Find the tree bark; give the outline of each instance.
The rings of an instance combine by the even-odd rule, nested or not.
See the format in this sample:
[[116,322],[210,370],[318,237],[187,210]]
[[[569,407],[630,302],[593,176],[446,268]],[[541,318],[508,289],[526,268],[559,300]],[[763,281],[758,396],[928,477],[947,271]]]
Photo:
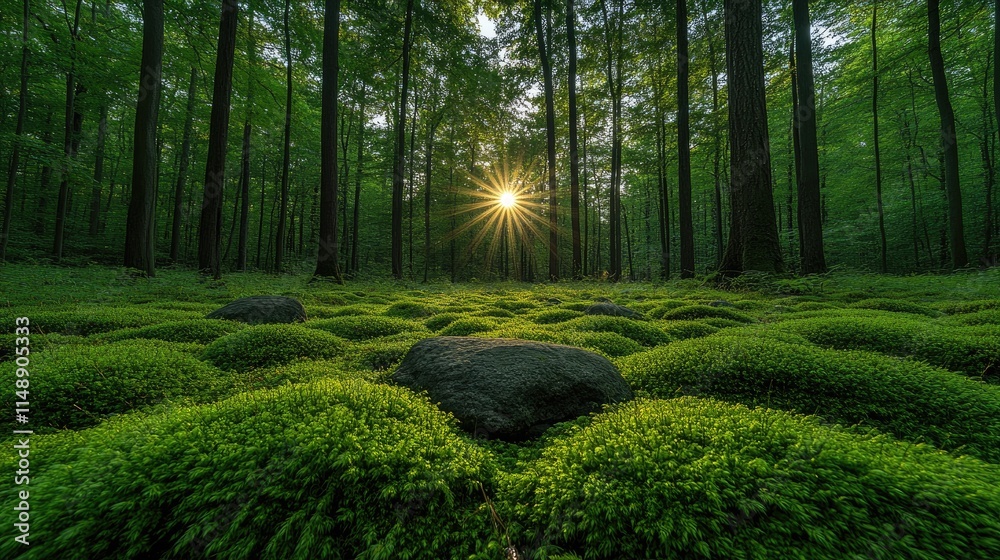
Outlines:
[[220,256],[222,217],[222,196],[224,185],[234,55],[239,6],[236,0],[223,0],[218,41],[208,149],[202,207],[199,226],[198,269],[204,272],[211,272],[216,279],[221,278]]
[[729,83],[729,104],[731,171],[731,223],[729,239],[720,270],[724,276],[733,276],[749,270],[768,272],[782,272],[784,267],[777,232],[773,201],[764,76],[764,65],[762,43],[762,8],[760,0],[725,0],[727,54],[727,71]]
[[677,65],[678,99],[678,196],[680,239],[681,278],[693,278],[695,273],[694,238],[692,208],[692,197],[690,143],[689,71],[688,66],[688,33],[687,0],[677,0]]
[[0,263],[5,262],[12,218],[13,202],[13,195],[19,163],[21,144],[26,116],[27,104],[29,38],[30,0],[23,0],[22,39],[22,49],[18,111],[15,135],[9,168],[5,195],[2,228],[0,232]]
[[954,113],[950,99],[940,41],[940,0],[928,0],[928,23],[929,55],[936,100],[941,121],[941,145],[944,155],[945,188],[948,202],[948,216],[951,263],[953,269],[963,268],[968,264],[968,260],[964,236],[962,204],[959,177],[959,155]]
[[102,103],[99,109],[98,134],[97,145],[95,151],[94,181],[91,193],[89,224],[89,234],[91,237],[98,235],[100,227],[101,195],[101,186],[103,181],[107,125],[107,103]]
[[[70,69],[66,76],[66,82],[64,142],[64,158],[61,168],[61,178],[57,202],[53,250],[54,258],[57,262],[62,258],[66,220],[71,186],[70,163],[76,156],[77,137],[82,123],[82,116],[75,109],[75,97],[78,92],[79,86],[76,81],[76,69],[77,43],[79,35],[79,25],[82,0],[78,0],[76,6],[73,22],[70,28]],[[66,15],[68,23],[68,12]]]
[[281,191],[275,251],[274,270],[278,273],[282,272],[284,265],[284,259],[287,213],[289,193],[290,138],[292,111],[292,65],[289,22],[290,14],[290,0],[285,0],[283,24],[284,32],[284,49],[286,68],[286,86],[282,168],[281,181]]
[[580,191],[578,140],[577,81],[577,45],[575,33],[575,13],[574,0],[567,0],[567,39],[569,46],[568,76],[569,96],[569,138],[570,160],[572,251],[572,274],[574,279],[579,280],[584,276],[581,243],[580,216]]
[[339,89],[338,79],[339,61],[340,0],[326,0],[324,22],[322,70],[321,158],[319,249],[315,276],[328,277],[341,284],[343,283],[338,260],[339,252],[337,224],[338,217],[337,120]]
[[247,248],[249,229],[249,193],[250,171],[251,124],[249,116],[244,125],[241,160],[240,195],[240,213],[239,230],[236,271],[246,271],[247,263]]
[[559,276],[557,221],[557,206],[556,153],[554,103],[554,91],[551,64],[545,38],[545,29],[543,25],[542,10],[542,0],[533,0],[536,37],[543,78],[546,113],[547,164],[549,211],[549,241],[548,246],[549,264],[548,277],[550,281],[557,281]]
[[158,167],[157,136],[158,115],[162,81],[161,77],[164,25],[162,0],[143,0],[143,44],[134,134],[131,195],[127,219],[124,258],[124,266],[141,270],[151,277],[155,272],[152,247],[155,243],[153,226]]
[[359,268],[359,240],[360,200],[362,184],[364,152],[365,111],[366,87],[362,85],[359,107],[359,123],[357,153],[357,169],[355,175],[355,187],[353,205],[353,212],[351,246],[349,272],[353,275],[357,275]]
[[197,69],[192,66],[189,84],[181,151],[177,178],[175,187],[171,234],[170,257],[171,262],[177,262],[179,258],[180,243],[183,218],[183,203],[185,186],[190,158],[192,129],[195,104]]
[[793,0],[793,17],[795,22],[797,83],[799,107],[796,113],[796,123],[801,153],[798,193],[801,269],[804,274],[822,273],[826,271],[820,203],[819,169],[814,78],[812,59],[810,20],[807,0]]
[[872,10],[871,38],[872,48],[872,68],[873,72],[872,93],[873,126],[874,144],[874,152],[876,179],[876,197],[880,238],[880,271],[884,274],[888,273],[887,258],[887,246],[882,189],[882,175],[879,130],[878,102],[879,90],[879,76],[876,32],[877,28],[877,0],[874,0]]
[[402,80],[399,110],[396,125],[396,135],[395,156],[392,189],[391,246],[391,267],[394,278],[402,280],[403,274],[402,258],[403,250],[402,229],[404,173],[405,127],[410,66],[410,51],[412,43],[412,20],[414,0],[408,0],[404,25],[404,34],[402,58]]

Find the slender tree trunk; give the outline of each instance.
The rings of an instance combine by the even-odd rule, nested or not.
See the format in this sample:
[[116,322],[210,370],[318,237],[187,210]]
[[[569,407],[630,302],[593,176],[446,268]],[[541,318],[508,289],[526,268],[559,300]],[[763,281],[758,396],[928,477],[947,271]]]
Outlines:
[[257,247],[255,259],[255,268],[260,270],[261,266],[261,254],[264,242],[263,231],[265,196],[266,154],[261,164],[260,187],[261,198],[260,198],[258,226]]
[[688,63],[688,31],[687,0],[677,0],[677,60],[678,98],[678,202],[679,210],[681,274],[681,278],[693,278],[695,270],[694,241],[694,232],[692,210],[690,143],[689,74]]
[[727,77],[729,81],[729,103],[731,170],[731,223],[729,239],[720,270],[728,277],[749,270],[768,272],[782,272],[784,267],[777,232],[773,200],[764,78],[764,67],[762,43],[762,6],[760,0],[725,0],[727,55]]
[[569,136],[571,187],[571,217],[572,239],[572,274],[574,279],[579,280],[584,276],[581,242],[580,219],[579,168],[578,141],[577,89],[577,47],[575,33],[575,15],[574,0],[567,0],[567,38],[569,45],[568,79],[569,91]]
[[277,238],[275,244],[275,251],[274,270],[278,273],[283,272],[289,190],[290,138],[292,111],[292,65],[289,22],[290,12],[290,0],[285,0],[283,24],[284,32],[284,49],[286,69],[286,86],[282,168],[281,177],[281,190],[277,231]]
[[338,79],[339,61],[340,0],[326,0],[324,23],[322,74],[321,157],[320,219],[319,248],[315,276],[329,277],[338,283],[343,283],[338,262],[339,248],[337,235],[338,203],[337,118],[339,91]]
[[548,245],[549,263],[548,277],[550,281],[558,281],[559,275],[557,219],[556,145],[555,136],[554,91],[551,63],[547,49],[542,14],[542,0],[533,0],[536,37],[543,78],[546,112],[548,196],[549,200],[549,241]]
[[29,41],[30,0],[23,0],[22,37],[22,49],[19,98],[18,105],[18,115],[6,187],[2,228],[0,232],[0,263],[5,262],[12,218],[13,196],[20,156],[21,143],[23,135],[27,106]]
[[413,253],[414,249],[413,234],[413,215],[415,198],[414,194],[415,172],[415,143],[417,132],[417,119],[419,107],[419,97],[415,91],[414,99],[413,116],[411,122],[408,164],[409,162],[409,172],[407,185],[408,193],[408,217],[407,221],[408,227],[408,269],[410,278],[413,278]]
[[239,6],[236,0],[223,0],[218,41],[208,150],[202,208],[199,226],[198,269],[204,272],[211,272],[216,279],[221,277],[220,255],[222,219],[222,196],[224,187],[229,118],[232,87],[232,76]]
[[611,174],[609,204],[610,217],[609,222],[610,235],[609,254],[610,258],[609,271],[609,281],[618,282],[622,277],[621,196],[620,198],[622,139],[621,130],[622,84],[621,59],[624,3],[620,0],[617,6],[617,17],[616,26],[611,24],[606,0],[601,0],[607,62],[606,70],[609,93],[612,103],[612,139]]
[[[712,120],[713,154],[712,164],[714,187],[714,227],[716,258],[716,267],[721,263],[724,249],[722,183],[721,178],[722,132],[719,116],[720,108],[719,92],[720,92],[715,34],[709,34],[708,38],[709,60],[712,89]],[[702,2],[702,9],[703,20],[706,29],[710,28],[707,6],[707,2]]]
[[178,172],[175,188],[171,235],[170,254],[170,262],[177,262],[179,257],[183,211],[183,200],[191,147],[191,137],[195,104],[197,69],[192,66],[189,84],[182,143]]
[[877,0],[874,0],[872,10],[871,38],[872,46],[872,67],[873,71],[872,94],[873,127],[876,182],[876,198],[878,215],[880,239],[880,271],[884,274],[888,273],[887,258],[887,245],[882,192],[882,176],[878,110],[879,80],[877,45]]
[[353,212],[351,246],[349,270],[351,274],[356,275],[359,269],[359,241],[360,200],[362,184],[364,155],[365,110],[366,88],[362,84],[361,96],[359,107],[359,123],[357,149],[357,169],[355,175],[355,188],[353,204]]
[[412,44],[412,20],[414,0],[408,0],[404,25],[404,34],[402,60],[402,80],[399,110],[396,126],[396,139],[393,181],[391,235],[391,263],[393,277],[401,280],[403,276],[402,257],[402,230],[404,166],[405,126],[410,66],[410,52]]
[[154,276],[154,267],[152,247],[155,241],[153,224],[158,165],[157,136],[158,114],[161,90],[161,78],[164,25],[162,0],[143,0],[143,43],[133,145],[132,188],[126,227],[124,266],[141,270],[150,276]]
[[251,124],[249,116],[244,125],[241,161],[240,196],[240,212],[239,231],[236,267],[237,271],[245,272],[247,267],[247,249],[249,230],[249,194],[250,170]]
[[941,144],[944,154],[944,168],[945,187],[948,204],[948,215],[951,261],[954,269],[965,267],[968,263],[964,234],[962,203],[959,176],[959,155],[954,113],[950,99],[940,41],[940,0],[928,0],[928,24],[929,54],[936,99],[941,121]]
[[[34,227],[34,231],[36,235],[43,235],[45,231],[48,202],[48,196],[52,173],[52,167],[47,156],[41,168],[37,203]],[[48,153],[47,149],[52,143],[53,136],[51,124],[51,113],[47,113],[46,118],[45,127],[42,139]]]
[[[65,228],[71,187],[70,166],[71,161],[75,159],[77,139],[82,122],[82,116],[76,111],[75,102],[75,97],[79,89],[76,79],[77,42],[79,35],[79,25],[82,0],[77,0],[73,22],[70,28],[70,69],[66,76],[65,129],[64,140],[64,157],[61,168],[61,177],[56,212],[53,253],[56,261],[60,260],[63,252]],[[66,16],[68,21],[68,12]]]
[[624,206],[622,209],[622,216],[625,230],[625,234],[627,250],[628,268],[629,272],[628,277],[630,281],[634,281],[635,279],[633,264],[632,237],[628,222],[628,214]]
[[431,200],[431,191],[432,183],[431,179],[432,169],[432,158],[435,132],[443,115],[443,109],[437,116],[432,118],[429,127],[427,141],[425,151],[425,179],[424,202],[424,259],[423,282],[427,284],[429,275],[430,249],[431,243],[430,222]]
[[95,153],[94,182],[92,186],[90,206],[89,227],[88,233],[91,237],[98,235],[100,227],[101,193],[101,187],[104,176],[104,167],[107,125],[107,107],[106,103],[102,103],[99,109],[98,134],[97,143]]

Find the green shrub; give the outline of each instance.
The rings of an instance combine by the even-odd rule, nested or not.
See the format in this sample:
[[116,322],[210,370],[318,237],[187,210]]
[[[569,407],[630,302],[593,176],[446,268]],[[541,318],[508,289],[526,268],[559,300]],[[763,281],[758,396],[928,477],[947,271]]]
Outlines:
[[583,313],[567,309],[550,309],[537,314],[532,320],[537,324],[543,325],[550,324],[560,323],[579,317],[583,316]]
[[[226,394],[232,381],[230,376],[204,363],[184,350],[183,346],[152,340],[131,340],[100,346],[82,344],[57,347],[32,356],[28,392],[31,413],[30,421],[36,433],[42,427],[54,429],[75,429],[95,425],[110,415],[123,413],[170,400],[182,402],[205,402]],[[14,389],[15,368],[4,368],[3,381],[11,390],[0,393],[0,403],[5,409],[13,411],[15,399]],[[13,427],[12,418],[6,416],[5,427]]]
[[341,355],[346,345],[344,340],[326,332],[297,325],[270,324],[253,326],[218,339],[206,347],[202,357],[222,369],[244,371],[256,368],[273,366],[288,363],[298,358],[326,359]]
[[[163,416],[125,418],[107,426],[68,437],[32,439],[32,449],[47,459],[32,471],[32,541],[45,546],[24,547],[9,538],[0,543],[0,557],[27,560],[49,558],[179,559],[204,557],[305,560],[319,558],[467,558],[489,535],[489,517],[476,509],[483,503],[480,481],[488,481],[492,471],[486,454],[457,434],[452,420],[427,401],[406,389],[356,380],[323,380],[313,384],[242,394],[216,404],[178,410]],[[2,505],[9,511],[15,503],[5,494]],[[9,469],[14,458],[8,450],[4,468]]]
[[1000,360],[1000,339],[966,334],[955,328],[941,328],[930,322],[898,316],[892,317],[868,317],[831,316],[781,322],[778,328],[800,335],[818,345],[839,349],[866,349],[897,356],[912,356],[926,361],[931,364],[976,377],[993,378]]
[[171,342],[208,344],[220,337],[233,333],[246,328],[246,324],[238,322],[212,319],[192,319],[185,321],[173,321],[145,327],[119,330],[108,333],[97,335],[97,339],[103,341],[115,341],[133,339],[153,339]]
[[461,313],[446,312],[437,314],[429,318],[424,321],[424,326],[433,331],[437,331],[447,326],[456,320],[466,316]]
[[947,318],[948,322],[961,325],[975,326],[984,325],[1000,325],[1000,309],[984,309],[984,310],[957,315]]
[[484,317],[507,318],[512,318],[516,317],[515,313],[505,309],[493,308],[489,308],[473,313],[473,316]]
[[498,510],[527,557],[546,557],[552,553],[575,553],[590,559],[635,558],[737,558],[760,559],[797,558],[995,558],[1000,556],[1000,469],[971,458],[956,459],[923,446],[899,443],[887,437],[859,436],[781,411],[758,410],[707,400],[687,398],[671,400],[635,400],[603,415],[545,448],[541,458],[503,480]]
[[562,343],[565,337],[550,330],[540,327],[530,325],[514,324],[506,324],[494,330],[475,333],[475,336],[485,338],[499,338],[529,340],[541,342],[558,343]]
[[645,346],[654,346],[670,342],[672,338],[654,324],[622,317],[606,316],[584,316],[564,323],[559,327],[582,332],[613,332],[631,339]]
[[515,313],[520,311],[534,309],[537,307],[537,303],[523,299],[512,300],[508,299],[502,299],[495,302],[494,306],[500,309],[515,312]]
[[435,307],[427,305],[423,303],[411,301],[402,301],[393,304],[384,312],[385,316],[409,319],[413,319],[429,317],[439,310]]
[[941,313],[928,307],[913,303],[900,299],[878,298],[872,298],[859,301],[849,305],[854,308],[872,309],[900,313],[906,313],[931,317],[939,317]]
[[1000,299],[992,299],[990,300],[979,300],[963,302],[957,302],[940,305],[939,308],[942,312],[949,314],[958,314],[973,313],[989,309],[1000,309]]
[[836,309],[840,307],[831,303],[821,302],[807,301],[798,304],[793,307],[798,311],[811,311],[831,309]]
[[707,305],[689,305],[671,310],[663,314],[661,318],[668,320],[693,320],[711,318],[717,318],[746,323],[754,322],[752,318],[744,314],[729,308],[721,307],[715,307]]
[[467,336],[472,334],[490,331],[498,329],[503,323],[496,318],[488,317],[465,317],[452,322],[446,327],[439,331],[438,335],[445,336]]
[[310,321],[306,323],[306,327],[322,330],[348,340],[357,341],[365,340],[408,332],[419,332],[425,330],[421,324],[411,321],[392,317],[374,316],[345,316],[327,319]]
[[770,337],[734,336],[720,334],[706,338],[679,342],[619,360],[618,364],[624,376],[634,387],[665,398],[681,395],[707,396],[750,406],[764,406],[822,416],[828,420],[848,425],[859,424],[877,428],[903,439],[929,442],[943,449],[962,451],[1000,464],[1000,390],[924,364],[868,353],[834,351],[782,342]]
[[235,393],[249,391],[278,388],[285,385],[309,383],[325,378],[345,379],[352,378],[361,378],[360,373],[345,368],[342,364],[324,360],[299,359],[289,363],[267,368],[259,368],[248,372],[240,376],[238,380]]
[[671,321],[663,323],[661,326],[665,333],[673,339],[678,340],[704,337],[718,332],[720,329],[716,327],[700,321],[682,321]]
[[626,356],[641,351],[644,347],[634,340],[613,332],[568,332],[562,334],[561,343],[597,351],[611,358]]
[[376,305],[366,304],[358,304],[341,307],[309,307],[307,316],[311,319],[316,319],[351,316],[357,316],[381,314],[384,307]]
[[[168,321],[188,320],[203,317],[199,314],[185,311],[172,311],[135,306],[127,307],[105,307],[101,306],[85,307],[81,306],[74,310],[42,310],[30,311],[22,309],[20,314],[29,316],[31,333],[54,333],[83,336],[128,328],[138,328]],[[13,318],[19,314],[9,312],[4,314],[1,324],[13,324]]]
[[690,305],[690,302],[679,300],[664,300],[657,302],[656,306],[652,308],[644,314],[649,318],[654,319],[662,319],[664,315],[668,312],[678,308]]

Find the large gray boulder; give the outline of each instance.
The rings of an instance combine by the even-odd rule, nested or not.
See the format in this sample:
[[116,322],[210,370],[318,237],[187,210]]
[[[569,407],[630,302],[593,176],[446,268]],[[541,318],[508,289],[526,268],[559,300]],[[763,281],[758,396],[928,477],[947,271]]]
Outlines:
[[629,308],[615,304],[609,301],[599,301],[591,305],[583,312],[587,315],[596,315],[617,316],[629,318],[642,318],[641,314]]
[[306,311],[300,302],[294,298],[281,296],[251,296],[239,299],[207,315],[206,318],[213,319],[223,319],[247,323],[252,325],[263,324],[304,322],[306,318]]
[[395,382],[418,391],[426,390],[431,400],[458,419],[462,428],[478,437],[518,441],[536,437],[552,425],[600,410],[602,404],[622,402],[633,398],[633,393],[614,365],[602,356],[579,348],[521,340],[462,337],[435,337],[420,341],[412,347],[393,376]]

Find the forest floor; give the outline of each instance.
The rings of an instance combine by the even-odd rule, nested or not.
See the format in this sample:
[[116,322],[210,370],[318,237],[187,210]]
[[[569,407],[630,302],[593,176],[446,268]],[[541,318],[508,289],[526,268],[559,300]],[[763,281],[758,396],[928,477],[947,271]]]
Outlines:
[[[217,282],[184,270],[164,270],[150,280],[108,267],[69,268],[9,265],[0,272],[0,398],[6,431],[30,428],[30,485],[2,486],[0,520],[8,527],[21,490],[30,489],[31,547],[6,537],[0,544],[2,558],[673,558],[1000,557],[1000,270],[905,277],[839,273],[797,280],[747,276],[725,291],[697,280],[664,283],[448,284],[353,282],[341,286],[292,275],[230,274]],[[554,428],[532,443],[513,444],[472,439],[425,397],[389,383],[389,375],[416,340],[439,335],[515,338],[580,346],[610,358],[639,397]],[[263,294],[293,296],[305,304],[305,324],[257,326],[203,318],[238,297]],[[642,313],[639,319],[585,315],[585,308],[604,299]],[[17,436],[0,438],[3,480],[18,471]],[[29,318],[30,360],[15,363],[17,317]],[[14,422],[15,401],[30,402],[27,425]]]

